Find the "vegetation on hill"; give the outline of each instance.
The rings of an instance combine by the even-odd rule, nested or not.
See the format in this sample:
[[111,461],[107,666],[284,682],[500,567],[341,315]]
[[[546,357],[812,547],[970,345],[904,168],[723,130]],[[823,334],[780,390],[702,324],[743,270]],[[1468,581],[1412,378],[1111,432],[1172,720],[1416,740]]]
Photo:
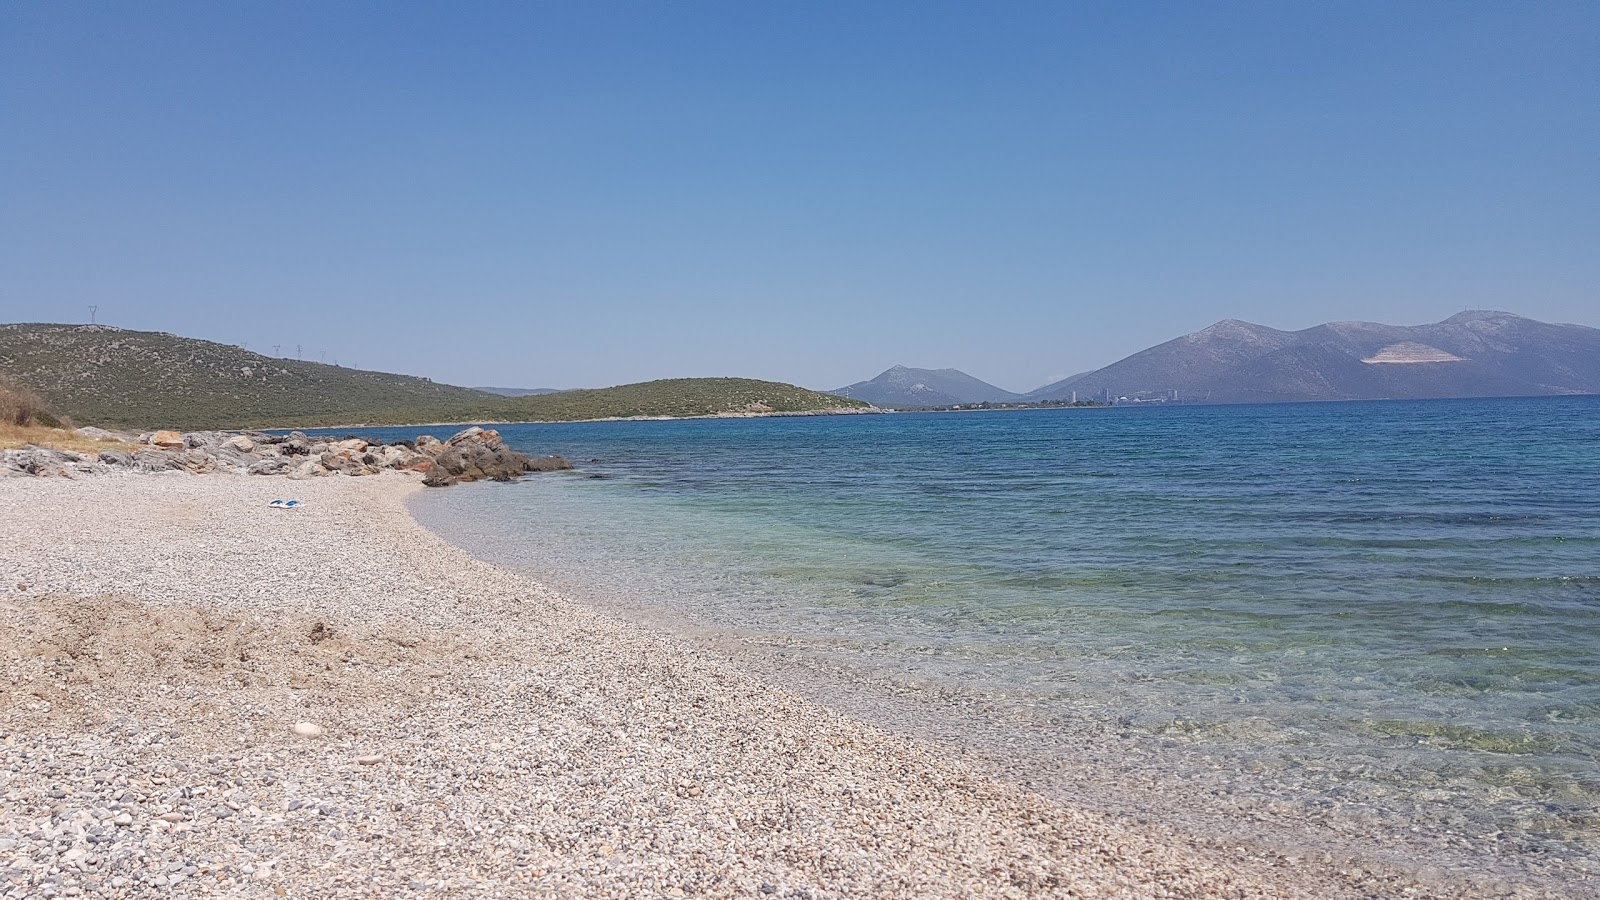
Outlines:
[[660,380],[599,389],[576,390],[510,399],[502,403],[506,420],[558,421],[649,416],[687,417],[732,414],[754,414],[860,410],[869,408],[868,403],[813,391],[784,383],[738,378],[684,378]]
[[733,378],[673,379],[607,388],[511,398],[432,382],[428,379],[268,357],[236,347],[161,333],[128,331],[104,326],[0,325],[0,376],[35,391],[52,410],[86,424],[137,429],[166,428],[184,430],[525,421],[557,421],[644,416],[693,416],[838,411],[868,408],[865,403],[780,383]]
[[21,324],[0,326],[0,375],[41,395],[52,410],[86,424],[180,429],[331,425],[370,421],[398,422],[422,413],[493,403],[501,398],[473,390],[434,383],[425,378],[350,369],[318,363],[273,358],[232,346],[160,333],[128,331],[109,327]]

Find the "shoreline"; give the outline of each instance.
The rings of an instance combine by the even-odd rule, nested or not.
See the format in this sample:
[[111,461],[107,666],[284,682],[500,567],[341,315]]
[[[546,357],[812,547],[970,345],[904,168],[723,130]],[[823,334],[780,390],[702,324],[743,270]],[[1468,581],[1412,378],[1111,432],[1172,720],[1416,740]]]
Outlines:
[[[604,521],[633,522],[640,510],[603,503],[597,520],[585,516],[583,499],[558,499],[583,488],[580,482],[546,481],[522,486],[521,519],[493,499],[497,487],[479,484],[448,494],[421,494],[409,504],[416,519],[464,551],[548,585],[578,603],[669,634],[729,660],[755,678],[895,734],[910,736],[1008,782],[1065,805],[1107,813],[1124,821],[1157,821],[1223,852],[1240,845],[1295,859],[1331,859],[1347,865],[1502,887],[1485,893],[1513,897],[1515,886],[1563,895],[1598,882],[1583,843],[1545,842],[1441,820],[1469,797],[1437,790],[1415,802],[1376,803],[1349,790],[1334,762],[1299,751],[1268,729],[1247,740],[1192,740],[1170,728],[1132,728],[1123,714],[1151,714],[1137,696],[1123,696],[1124,704],[1089,701],[1093,672],[1083,681],[1084,701],[1069,708],[1034,703],[1024,681],[973,683],[915,664],[928,633],[849,629],[834,618],[814,629],[785,615],[759,585],[741,581],[715,601],[720,575],[696,564],[677,569],[669,558],[646,563],[611,556],[612,548],[638,545],[643,553],[656,540],[590,535]],[[712,538],[705,539],[707,558],[720,558],[727,548]],[[740,604],[763,611],[751,619],[736,612]],[[596,541],[605,549],[587,553],[576,546]],[[1406,747],[1391,758],[1398,773]],[[547,510],[538,524],[526,511]],[[808,597],[792,597],[805,610]]]
[[[512,572],[477,560],[419,524],[405,504],[421,485],[402,474],[292,482],[223,475],[114,475],[88,479],[14,479],[0,493],[0,539],[14,550],[0,563],[0,631],[11,688],[1,703],[0,895],[28,894],[55,874],[81,889],[115,896],[162,892],[185,882],[247,896],[273,896],[278,888],[317,897],[437,890],[467,896],[559,896],[615,890],[650,896],[1062,896],[1359,896],[1412,889],[1410,896],[1472,896],[1476,890],[1248,851],[1210,848],[1159,823],[1141,824],[1044,798],[995,779],[940,747],[885,731],[772,686],[722,656],[581,604]],[[289,489],[300,493],[303,509],[269,512],[265,502]],[[314,738],[293,733],[301,720],[323,730]]]
[[899,411],[874,407],[869,409],[853,409],[763,412],[730,412],[690,416],[639,416],[552,420],[464,420],[460,421],[389,424],[352,423],[331,425],[265,426],[257,428],[222,429],[234,433],[260,432],[267,433],[301,431],[316,432],[346,429],[397,429],[546,424],[579,424],[603,422],[662,421],[686,421],[730,419],[783,418],[805,418],[835,416],[892,414]]

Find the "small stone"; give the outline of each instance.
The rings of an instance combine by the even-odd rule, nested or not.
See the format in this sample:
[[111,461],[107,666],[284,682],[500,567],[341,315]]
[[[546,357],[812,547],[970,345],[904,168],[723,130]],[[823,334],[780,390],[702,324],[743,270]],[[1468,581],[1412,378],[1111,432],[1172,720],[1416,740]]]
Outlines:
[[297,735],[304,737],[313,738],[320,737],[324,732],[323,728],[313,723],[307,722],[298,722],[292,727],[292,731]]
[[125,812],[116,816],[113,821],[115,825],[124,827],[132,825],[133,821],[131,814]]
[[174,811],[165,813],[157,817],[163,821],[175,823],[184,821],[184,814]]
[[379,764],[383,758],[380,754],[370,754],[358,757],[356,761],[359,765],[366,766],[371,766]]

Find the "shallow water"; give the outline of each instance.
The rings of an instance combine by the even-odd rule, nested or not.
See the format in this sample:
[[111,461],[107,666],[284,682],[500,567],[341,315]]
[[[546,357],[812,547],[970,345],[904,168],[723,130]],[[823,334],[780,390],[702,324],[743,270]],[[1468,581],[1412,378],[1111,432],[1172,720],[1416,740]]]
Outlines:
[[414,507],[423,521],[484,558],[527,569],[598,601],[667,620],[795,674],[795,685],[889,724],[902,722],[1009,757],[1014,775],[1038,787],[1216,827],[1279,837],[1288,822],[1309,831],[1289,841],[1467,871],[1581,880],[1600,864],[1600,397],[501,426],[519,450],[569,455],[581,472],[424,493]]

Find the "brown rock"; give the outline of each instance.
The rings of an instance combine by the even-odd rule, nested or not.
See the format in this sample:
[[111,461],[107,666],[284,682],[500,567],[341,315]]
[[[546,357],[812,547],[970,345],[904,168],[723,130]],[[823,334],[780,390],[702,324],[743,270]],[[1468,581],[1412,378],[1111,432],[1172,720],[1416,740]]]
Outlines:
[[182,449],[186,446],[183,435],[174,431],[157,431],[150,436],[149,443],[154,446],[165,449]]

